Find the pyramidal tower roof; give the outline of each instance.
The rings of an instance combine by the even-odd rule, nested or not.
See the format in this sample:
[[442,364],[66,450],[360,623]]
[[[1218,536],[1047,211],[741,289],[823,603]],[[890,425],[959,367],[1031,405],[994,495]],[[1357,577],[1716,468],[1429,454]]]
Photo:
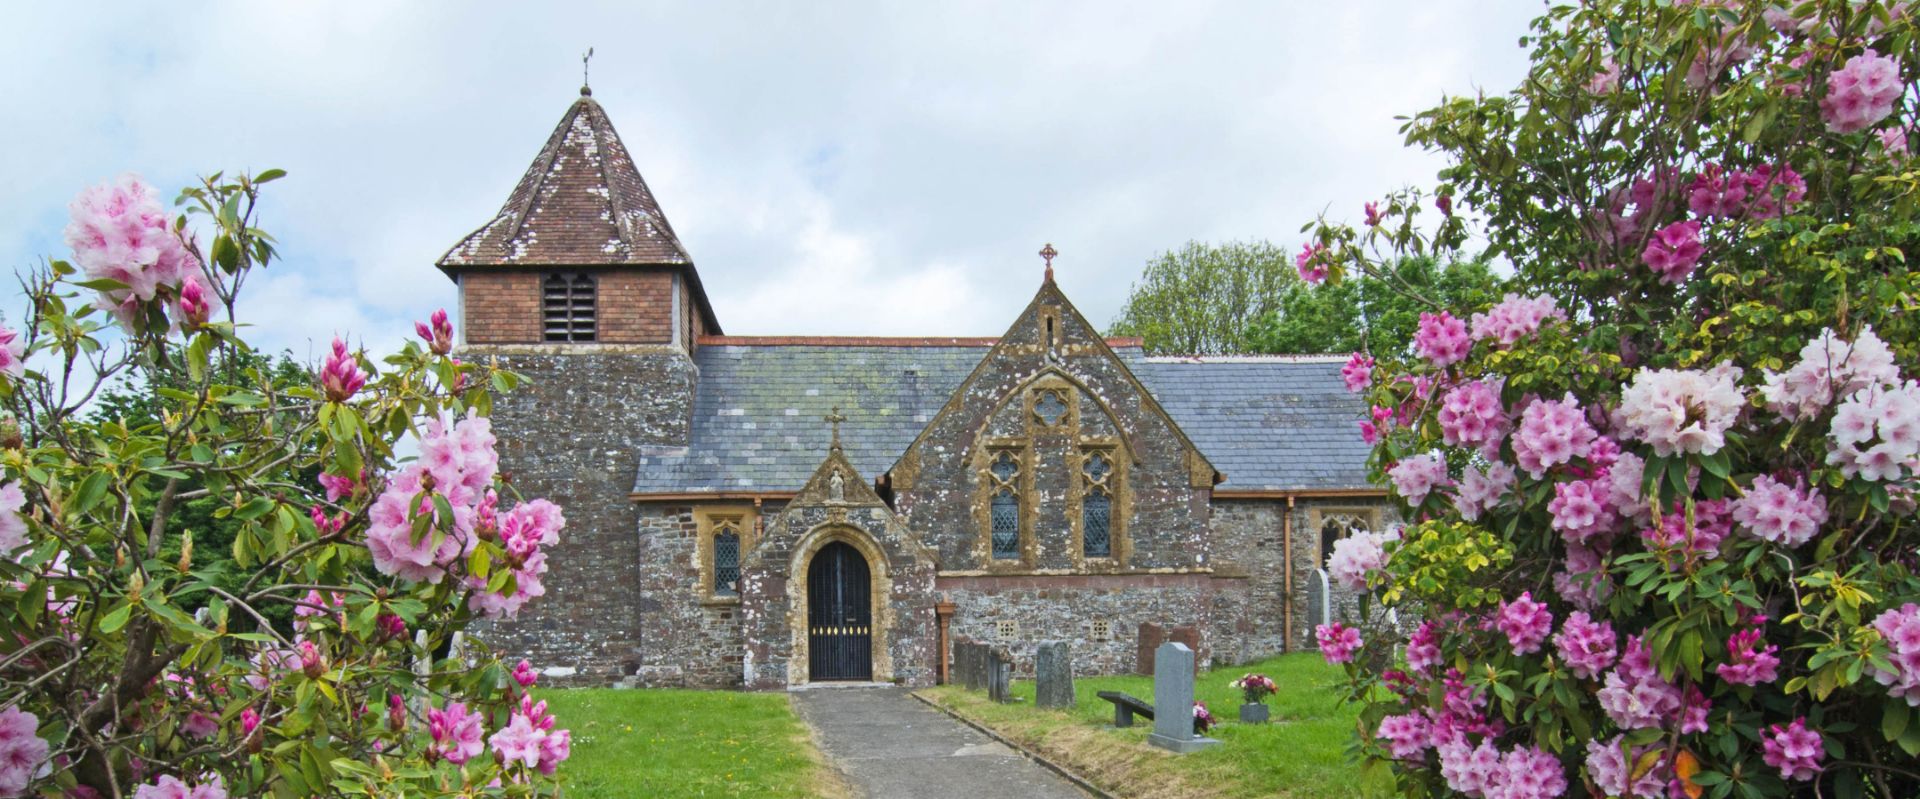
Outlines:
[[496,266],[580,265],[688,265],[692,263],[603,109],[584,87],[495,218],[451,248],[438,263],[444,269]]

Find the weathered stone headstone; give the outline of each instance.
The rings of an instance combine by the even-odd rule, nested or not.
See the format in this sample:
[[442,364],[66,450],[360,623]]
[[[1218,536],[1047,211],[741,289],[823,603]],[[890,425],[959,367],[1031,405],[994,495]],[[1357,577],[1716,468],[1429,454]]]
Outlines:
[[1143,623],[1138,626],[1136,657],[1136,674],[1149,675],[1154,674],[1154,659],[1156,650],[1165,640],[1164,630],[1160,625],[1152,623]]
[[1169,630],[1167,640],[1184,644],[1198,656],[1202,649],[1200,645],[1200,634],[1198,628],[1194,626],[1179,626]]
[[964,654],[961,658],[963,669],[963,685],[968,690],[981,690],[985,688],[986,684],[982,654],[984,649],[984,645],[972,642],[963,645]]
[[1219,744],[1219,740],[1194,735],[1193,727],[1195,661],[1193,651],[1181,643],[1170,642],[1162,645],[1155,652],[1154,689],[1155,727],[1148,741],[1153,745],[1179,753],[1188,753]]
[[1322,569],[1317,569],[1310,575],[1308,590],[1308,622],[1310,629],[1332,622],[1332,597],[1327,573]]
[[1035,658],[1036,703],[1039,707],[1060,708],[1071,708],[1075,703],[1073,685],[1072,666],[1068,644],[1062,641],[1042,642],[1037,648]]
[[1012,701],[1011,689],[1012,663],[1010,656],[997,650],[990,650],[988,656],[988,693],[991,700],[996,702],[1005,703]]

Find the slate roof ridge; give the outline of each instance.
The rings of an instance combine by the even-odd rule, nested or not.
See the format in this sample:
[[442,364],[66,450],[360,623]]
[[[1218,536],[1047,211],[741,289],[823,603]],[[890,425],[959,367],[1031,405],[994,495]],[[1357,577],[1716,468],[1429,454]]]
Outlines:
[[1345,363],[1351,356],[1330,354],[1310,355],[1264,355],[1239,354],[1235,355],[1156,355],[1146,356],[1143,360],[1149,363],[1192,364],[1223,363],[1259,364],[1263,363],[1286,364],[1314,364]]
[[[999,341],[998,337],[925,337],[853,336],[783,336],[701,335],[697,343],[701,346],[807,346],[832,347],[991,347]],[[1143,346],[1139,337],[1107,337],[1106,341],[1110,347],[1133,348]]]

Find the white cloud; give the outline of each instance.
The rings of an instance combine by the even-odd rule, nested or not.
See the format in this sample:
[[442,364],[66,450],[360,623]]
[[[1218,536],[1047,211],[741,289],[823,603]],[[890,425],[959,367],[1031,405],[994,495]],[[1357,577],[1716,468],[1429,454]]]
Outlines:
[[491,217],[574,95],[581,51],[595,45],[594,88],[698,264],[720,319],[730,333],[996,335],[1030,297],[1039,279],[1038,246],[1055,242],[1061,283],[1094,322],[1110,320],[1143,261],[1190,239],[1269,238],[1289,245],[1301,223],[1326,207],[1346,216],[1380,192],[1433,177],[1435,158],[1402,149],[1396,116],[1432,105],[1442,93],[1512,85],[1526,65],[1515,43],[1538,0],[1360,4],[911,4],[799,6],[461,3],[159,6],[102,14],[66,3],[19,7],[0,37],[0,128],[8,131],[0,209],[0,264],[19,267],[58,250],[65,203],[81,186],[130,170],[172,187],[207,169],[284,167],[291,176],[273,188],[264,221],[287,253],[243,307],[272,345],[317,352],[336,331],[396,345],[414,320],[453,302],[453,286],[431,266],[446,247]]

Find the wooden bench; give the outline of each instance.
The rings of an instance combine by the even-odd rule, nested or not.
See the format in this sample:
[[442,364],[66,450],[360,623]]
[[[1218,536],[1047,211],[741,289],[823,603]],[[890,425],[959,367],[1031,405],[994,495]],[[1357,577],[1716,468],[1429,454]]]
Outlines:
[[1096,696],[1113,704],[1115,713],[1114,722],[1115,727],[1132,727],[1134,716],[1140,716],[1152,721],[1155,716],[1153,705],[1123,692],[1111,691],[1099,691]]

